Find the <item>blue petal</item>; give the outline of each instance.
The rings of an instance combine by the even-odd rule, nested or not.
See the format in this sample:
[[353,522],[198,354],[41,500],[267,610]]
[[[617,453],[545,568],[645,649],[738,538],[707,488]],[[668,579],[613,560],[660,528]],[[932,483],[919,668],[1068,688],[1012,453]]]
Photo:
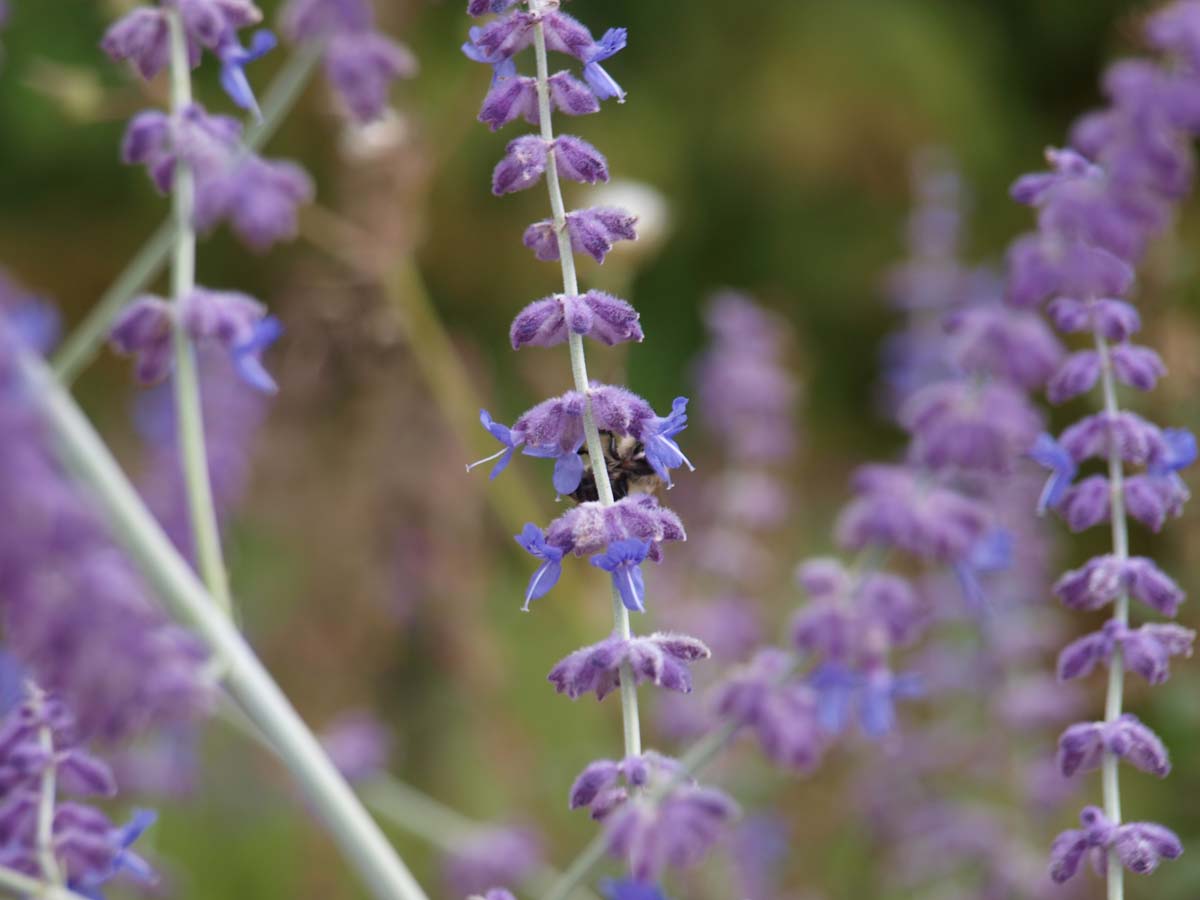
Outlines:
[[561,495],[570,495],[578,489],[584,474],[584,463],[578,452],[572,451],[558,456],[555,465],[553,475],[553,485],[557,493]]
[[[1161,468],[1165,470],[1161,473],[1176,472],[1193,464],[1197,458],[1197,443],[1195,435],[1187,429],[1173,428],[1168,428],[1163,430],[1163,436],[1167,446],[1167,456]],[[1160,467],[1150,467],[1153,472]]]
[[279,320],[271,315],[257,323],[250,338],[232,348],[232,356],[235,367],[241,378],[253,387],[266,393],[275,393],[278,389],[276,382],[263,366],[261,359],[261,353],[282,335],[283,327]]
[[612,579],[625,608],[632,612],[645,612],[644,600],[645,594],[644,578],[640,566],[627,564],[621,564],[612,573]]
[[599,100],[614,98],[623,103],[627,94],[605,69],[597,63],[589,63],[583,67],[583,76],[588,85]]
[[589,53],[586,62],[591,63],[602,61],[611,57],[627,46],[628,32],[626,28],[613,28],[608,30],[594,46],[593,51]]
[[547,559],[533,574],[530,580],[522,609],[528,611],[530,602],[544,596],[555,586],[561,575],[562,566],[561,559]]

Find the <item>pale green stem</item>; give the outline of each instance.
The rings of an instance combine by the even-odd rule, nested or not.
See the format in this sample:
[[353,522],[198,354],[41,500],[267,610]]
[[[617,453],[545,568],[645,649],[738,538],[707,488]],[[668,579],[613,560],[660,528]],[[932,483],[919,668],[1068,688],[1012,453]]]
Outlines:
[[226,685],[250,717],[271,742],[315,813],[324,823],[348,861],[379,900],[429,900],[402,861],[227,615],[221,612],[185,560],[179,554],[77,405],[39,359],[22,354],[17,358],[30,385],[30,395],[39,406],[66,466],[92,493],[100,511],[167,604],[199,634],[214,655],[226,662]]
[[[77,328],[66,338],[53,358],[53,367],[60,380],[69,385],[92,362],[107,339],[111,323],[132,298],[146,289],[166,264],[175,245],[175,222],[173,215],[163,222],[92,308]],[[324,49],[323,43],[311,43],[303,46],[292,55],[268,88],[261,103],[262,117],[246,130],[245,143],[249,150],[258,150],[273,136],[301,94],[315,70]]]
[[[1121,562],[1129,556],[1127,522],[1125,510],[1123,462],[1117,440],[1110,440],[1108,463],[1113,554]],[[1102,760],[1102,787],[1105,815],[1114,825],[1122,822],[1119,777],[1119,757],[1106,750]],[[1124,679],[1124,660],[1119,642],[1114,648],[1110,662],[1105,709],[1105,722],[1115,722],[1122,714]],[[1096,331],[1095,342],[1101,365],[1101,381],[1105,414],[1112,420],[1119,412],[1110,348],[1104,337]],[[1110,851],[1107,855],[1107,900],[1124,900],[1124,870],[1116,854]],[[1122,625],[1127,625],[1129,620],[1129,594],[1124,588],[1114,601],[1114,619]]]
[[[588,399],[584,409],[583,426],[588,455],[600,502],[604,506],[614,505],[614,499],[600,438],[591,407],[589,382],[582,336],[572,332],[568,337],[574,388]],[[548,154],[545,175],[558,245],[565,294],[578,295],[579,289],[555,156],[552,149]],[[622,710],[625,757],[641,755],[641,742],[637,690],[631,667],[626,663],[621,669],[620,692]],[[543,24],[539,23],[533,29],[537,71],[537,91],[541,136],[548,145],[554,140],[550,99],[547,50]],[[612,606],[614,630],[627,640],[631,635],[630,617],[614,584],[612,591]]]
[[[173,210],[175,231],[172,259],[172,296],[175,313],[173,328],[174,367],[173,380],[178,426],[178,443],[189,516],[198,568],[210,594],[223,612],[231,612],[232,604],[209,475],[197,361],[194,347],[183,323],[182,304],[195,288],[196,238],[192,222],[195,194],[193,174],[180,155],[176,162],[172,186]],[[168,10],[171,53],[171,105],[173,115],[178,116],[192,103],[191,78],[186,39],[179,10]]]
[[10,896],[24,900],[87,900],[81,896],[60,885],[47,883],[5,866],[0,866],[0,890]]
[[[57,767],[52,731],[48,725],[42,724],[38,730],[39,747],[46,756],[46,767],[41,776],[36,827],[36,849],[43,876],[48,883],[59,885],[63,883],[62,873],[54,852],[53,828],[57,788]],[[32,702],[40,711],[45,698],[40,689],[33,688]]]

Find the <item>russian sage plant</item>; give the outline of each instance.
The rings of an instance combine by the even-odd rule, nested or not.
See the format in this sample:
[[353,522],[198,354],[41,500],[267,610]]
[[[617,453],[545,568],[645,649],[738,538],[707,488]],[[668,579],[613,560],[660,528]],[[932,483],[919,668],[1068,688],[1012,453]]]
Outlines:
[[[1165,58],[1123,60],[1111,66],[1103,80],[1109,106],[1078,119],[1071,132],[1071,147],[1046,152],[1052,170],[1023,177],[1013,185],[1013,198],[1038,210],[1038,230],[1018,239],[1010,249],[1009,300],[1025,308],[1049,301],[1048,315],[1060,332],[1086,334],[1090,345],[1071,354],[1048,383],[1049,400],[1057,404],[1099,388],[1103,411],[1087,416],[1055,437],[1042,435],[1032,456],[1052,472],[1037,507],[1056,511],[1074,533],[1108,522],[1112,549],[1062,576],[1054,592],[1071,609],[1090,611],[1112,606],[1112,616],[1103,628],[1070,644],[1059,657],[1059,678],[1081,678],[1106,664],[1108,677],[1103,719],[1071,725],[1060,737],[1058,762],[1064,776],[1101,769],[1103,808],[1088,805],[1080,814],[1081,828],[1064,831],[1052,846],[1053,880],[1070,880],[1088,855],[1106,878],[1109,900],[1124,898],[1124,869],[1143,875],[1183,852],[1178,836],[1162,825],[1123,819],[1119,774],[1121,762],[1163,778],[1170,768],[1166,747],[1153,731],[1123,707],[1125,673],[1129,670],[1155,685],[1167,680],[1170,657],[1190,654],[1195,632],[1172,623],[1131,624],[1131,599],[1162,616],[1173,618],[1185,595],[1150,557],[1130,555],[1129,517],[1155,532],[1180,512],[1189,495],[1179,473],[1196,460],[1196,438],[1185,429],[1161,428],[1121,406],[1118,384],[1142,392],[1152,390],[1166,370],[1158,353],[1131,340],[1141,326],[1138,310],[1129,302],[1138,266],[1151,239],[1167,225],[1176,206],[1191,189],[1192,140],[1200,130],[1200,3],[1188,0],[1166,6],[1146,20],[1145,39]],[[1088,460],[1100,460],[1104,474],[1080,473]]]

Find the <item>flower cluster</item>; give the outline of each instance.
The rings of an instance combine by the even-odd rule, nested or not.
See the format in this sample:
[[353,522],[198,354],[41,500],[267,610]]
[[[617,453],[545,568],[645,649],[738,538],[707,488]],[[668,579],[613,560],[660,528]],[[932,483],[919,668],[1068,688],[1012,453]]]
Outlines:
[[[553,216],[529,226],[522,239],[538,260],[561,262],[564,292],[531,303],[516,316],[509,333],[512,347],[569,345],[575,390],[538,404],[507,427],[483,410],[480,423],[503,447],[493,457],[495,478],[517,454],[554,460],[552,484],[556,493],[577,503],[543,530],[531,522],[516,539],[540,564],[529,581],[524,609],[558,583],[567,555],[584,556],[612,578],[615,626],[611,637],[570,654],[548,676],[558,691],[574,698],[591,693],[600,699],[619,689],[625,713],[627,766],[641,766],[642,775],[627,775],[633,796],[612,786],[624,764],[599,762],[587,769],[608,804],[601,814],[609,824],[609,850],[625,858],[638,884],[656,881],[665,865],[687,866],[698,861],[733,811],[716,793],[677,785],[657,796],[647,786],[650,763],[640,754],[636,686],[647,683],[673,691],[691,691],[690,663],[709,657],[708,647],[692,637],[661,633],[639,638],[629,626],[629,612],[645,612],[646,587],[641,567],[645,560],[661,561],[663,543],[687,537],[678,516],[660,505],[653,492],[672,485],[672,471],[691,464],[675,440],[687,425],[687,398],[675,398],[669,414],[660,416],[648,402],[624,388],[587,381],[584,338],[606,346],[644,339],[637,312],[626,301],[602,292],[579,290],[574,255],[581,252],[602,263],[618,241],[636,239],[636,217],[619,208],[600,206],[567,211],[562,201],[561,178],[591,185],[609,180],[608,164],[601,152],[579,137],[553,134],[552,109],[575,115],[597,112],[604,99],[624,100],[625,93],[601,64],[626,46],[626,30],[613,28],[597,40],[586,26],[560,11],[557,0],[470,0],[468,14],[495,18],[471,29],[463,53],[491,69],[492,83],[478,118],[495,129],[522,117],[540,130],[511,141],[493,174],[492,191],[499,196],[546,182]],[[582,80],[564,70],[551,74],[547,53],[554,51],[582,63]],[[533,46],[537,70],[531,77],[518,73],[516,56]],[[589,805],[576,787],[571,805]]]
[[[1046,303],[1050,320],[1064,333],[1087,333],[1092,345],[1068,356],[1049,383],[1048,396],[1056,404],[1099,387],[1104,409],[1070,427],[1057,438],[1041,435],[1032,456],[1051,471],[1039,507],[1057,512],[1074,532],[1109,522],[1113,552],[1092,559],[1060,579],[1054,591],[1070,609],[1094,610],[1112,605],[1113,617],[1100,631],[1072,643],[1060,656],[1059,675],[1065,679],[1084,676],[1102,663],[1111,668],[1105,721],[1071,725],[1060,738],[1059,764],[1065,775],[1102,766],[1105,814],[1090,806],[1082,815],[1083,831],[1065,831],[1054,844],[1052,875],[1057,882],[1071,878],[1089,848],[1111,882],[1122,880],[1122,865],[1137,874],[1152,871],[1160,858],[1174,858],[1182,849],[1173,834],[1158,825],[1119,822],[1119,760],[1162,776],[1169,770],[1165,748],[1149,728],[1121,711],[1121,686],[1126,666],[1155,684],[1165,680],[1170,656],[1190,654],[1194,633],[1177,626],[1153,624],[1130,628],[1130,599],[1136,599],[1162,616],[1173,617],[1184,594],[1150,559],[1130,556],[1127,515],[1155,532],[1180,512],[1189,494],[1178,473],[1196,460],[1196,439],[1183,429],[1163,429],[1118,406],[1118,384],[1148,392],[1166,372],[1155,351],[1132,341],[1141,319],[1129,300],[1137,265],[1150,240],[1168,223],[1174,206],[1189,192],[1193,166],[1191,141],[1200,131],[1196,100],[1200,95],[1200,2],[1181,0],[1162,9],[1146,20],[1145,37],[1165,59],[1129,59],[1111,65],[1103,81],[1109,105],[1078,120],[1071,132],[1071,147],[1046,152],[1050,170],[1020,178],[1011,189],[1014,199],[1037,210],[1037,229],[1014,242],[1009,253],[1009,301],[1024,308]],[[1103,473],[1087,474],[1080,468],[1093,459],[1102,463]]]
[[47,689],[64,698],[77,713],[82,733],[112,739],[126,736],[150,724],[190,717],[207,708],[206,651],[194,637],[169,622],[128,558],[114,544],[84,494],[61,468],[16,365],[16,354],[37,349],[24,342],[42,338],[43,318],[26,307],[0,310],[0,417],[4,439],[0,444],[0,518],[24,525],[0,529],[0,595],[6,646]]
[[102,886],[123,874],[143,883],[152,883],[155,877],[149,865],[129,848],[155,819],[153,811],[136,811],[128,825],[115,826],[103,812],[83,803],[59,800],[58,791],[82,797],[113,797],[118,787],[108,766],[79,747],[75,722],[63,702],[31,686],[27,699],[0,722],[0,794],[5,798],[0,810],[0,866],[44,882],[65,884],[71,891],[102,899]]
[[295,43],[316,42],[322,44],[326,75],[330,84],[353,119],[361,124],[375,120],[386,114],[391,83],[398,78],[410,78],[417,74],[417,61],[409,49],[378,31],[375,25],[371,0],[289,0],[281,11],[281,29],[287,39]]

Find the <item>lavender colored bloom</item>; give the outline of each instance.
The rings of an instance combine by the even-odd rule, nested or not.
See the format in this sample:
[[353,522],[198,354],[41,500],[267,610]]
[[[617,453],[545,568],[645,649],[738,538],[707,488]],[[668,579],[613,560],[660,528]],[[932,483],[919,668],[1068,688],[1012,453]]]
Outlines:
[[258,24],[262,19],[262,13],[251,0],[174,0],[181,15],[185,32],[190,40],[203,46],[214,50],[233,39],[238,29]]
[[640,565],[645,560],[650,547],[650,542],[636,539],[627,539],[612,542],[605,553],[591,558],[591,564],[610,573],[614,586],[625,608],[633,612],[645,612],[644,600],[645,594],[644,578]]
[[1040,465],[1052,471],[1039,497],[1037,508],[1038,515],[1044,515],[1047,509],[1056,508],[1063,499],[1075,478],[1078,471],[1077,464],[1068,451],[1049,434],[1043,433],[1036,440],[1029,454],[1032,459]]
[[1047,306],[1047,314],[1061,332],[1097,331],[1108,341],[1125,341],[1141,328],[1140,316],[1135,307],[1124,301],[1116,299],[1103,299],[1084,301],[1067,298],[1058,298]]
[[515,896],[509,891],[503,888],[490,888],[481,895],[473,895],[467,900],[516,900]]
[[1126,713],[1113,722],[1095,722],[1075,724],[1066,729],[1060,737],[1058,744],[1058,763],[1063,775],[1068,777],[1080,772],[1088,772],[1100,768],[1105,753],[1111,753],[1125,760],[1139,769],[1162,778],[1169,774],[1170,764],[1165,746],[1159,738],[1133,715]]
[[1063,681],[1088,675],[1101,663],[1108,663],[1116,646],[1120,646],[1124,662],[1128,669],[1140,675],[1150,684],[1162,684],[1169,676],[1169,661],[1172,656],[1191,657],[1195,635],[1194,631],[1175,624],[1145,624],[1136,629],[1131,629],[1116,620],[1111,620],[1099,631],[1091,633],[1072,642],[1060,653],[1058,661],[1058,678]]
[[1010,471],[1013,461],[1032,445],[1041,427],[1041,418],[1032,407],[1024,393],[1004,382],[994,381],[982,385],[967,381],[945,381],[930,385],[914,394],[900,411],[900,424],[913,435],[910,453],[914,461],[933,469],[953,468],[985,471],[1001,474]]
[[561,561],[565,551],[549,544],[544,534],[536,525],[529,523],[524,528],[522,534],[516,537],[517,542],[529,553],[536,558],[543,560],[542,564],[531,577],[522,609],[527,612],[530,602],[543,596],[551,590],[561,576]]
[[639,313],[625,301],[600,291],[593,290],[579,296],[557,295],[536,301],[523,309],[515,318],[510,329],[510,339],[514,350],[527,346],[549,347],[566,342],[570,333],[580,334],[610,346],[629,341],[642,341],[644,337],[639,321]]
[[1133,270],[1129,264],[1108,250],[1077,239],[1068,239],[1060,236],[1036,234],[1020,238],[1010,247],[1008,255],[1008,300],[1018,307],[1030,307],[1058,297],[1113,297],[1126,294],[1133,282]]
[[656,498],[650,495],[635,495],[618,500],[614,505],[606,507],[597,502],[581,503],[550,523],[546,531],[546,539],[549,545],[565,554],[572,553],[578,557],[602,551],[614,541],[632,538],[651,543],[647,557],[658,562],[661,558],[661,543],[686,540],[686,533],[678,516],[670,510],[660,506]]
[[[524,76],[508,75],[495,79],[482,105],[477,119],[489,126],[494,131],[519,118],[523,118],[532,125],[540,125],[540,113],[538,109],[535,78]],[[564,114],[576,116],[599,112],[600,102],[589,88],[566,71],[560,71],[549,77],[549,86],[552,108]]]
[[1109,520],[1111,514],[1110,501],[1111,495],[1108,479],[1103,476],[1096,475],[1087,477],[1065,491],[1061,500],[1055,507],[1072,532],[1079,532]]
[[1054,592],[1067,607],[1080,610],[1094,610],[1109,604],[1124,592],[1167,617],[1174,617],[1184,598],[1184,592],[1148,557],[1132,557],[1124,560],[1112,554],[1092,558],[1081,568],[1067,572],[1054,584]]
[[[0,724],[0,789],[6,801],[0,809],[0,865],[28,876],[42,877],[37,840],[43,773],[53,769],[57,790],[81,796],[112,796],[117,790],[109,767],[80,748],[74,719],[62,702],[33,688],[29,697]],[[51,824],[52,851],[68,888],[95,897],[100,887],[124,871],[147,884],[155,879],[148,865],[128,848],[154,819],[153,812],[137,811],[131,824],[116,828],[103,813],[92,807],[54,797]],[[44,748],[42,740],[48,740],[51,749]]]
[[594,819],[603,819],[628,799],[629,793],[619,782],[623,779],[630,787],[643,788],[655,780],[662,778],[672,779],[683,775],[679,761],[648,750],[640,756],[630,757],[620,762],[604,759],[591,762],[577,777],[569,792],[569,806],[571,810],[588,807]]
[[507,145],[504,157],[494,170],[492,184],[492,193],[497,196],[531,187],[541,179],[547,165],[549,146],[539,135],[526,135],[512,141]]
[[636,684],[650,683],[668,690],[690,693],[693,687],[689,664],[711,657],[711,652],[703,642],[685,635],[658,632],[647,636],[623,638],[616,633],[598,643],[573,652],[555,666],[547,677],[559,693],[564,693],[574,700],[587,693],[595,693],[598,701],[620,686],[620,670],[625,664],[629,666]]
[[1085,855],[1091,852],[1099,870],[1103,870],[1105,851],[1114,851],[1124,867],[1137,874],[1148,874],[1156,869],[1162,859],[1175,859],[1182,854],[1182,844],[1172,831],[1154,823],[1138,822],[1114,825],[1098,807],[1088,806],[1081,813],[1080,818],[1083,828],[1066,830],[1056,838],[1051,850],[1051,879],[1058,884],[1064,883],[1076,873]]
[[646,459],[669,489],[672,485],[670,470],[685,465],[694,472],[694,467],[675,442],[674,437],[686,428],[687,422],[686,408],[688,401],[686,397],[678,397],[673,401],[671,414],[666,417],[655,417],[644,424],[640,430],[640,438],[644,444]]
[[170,191],[177,162],[184,162],[195,174],[198,181],[226,169],[238,151],[242,125],[231,117],[209,115],[199,104],[194,103],[172,115],[153,110],[140,113],[129,122],[122,144],[122,159],[128,164],[144,164],[158,190],[165,194]]
[[827,737],[820,724],[818,691],[811,685],[790,677],[794,666],[792,658],[783,651],[769,648],[758,652],[750,663],[736,670],[716,688],[714,700],[715,709],[722,718],[752,730],[765,756],[778,765],[804,773],[812,772],[819,764],[827,745]]
[[386,110],[392,81],[401,78],[410,78],[416,75],[418,66],[416,59],[408,48],[380,34],[370,31],[340,34],[331,39],[326,52],[325,67],[327,78],[354,119],[360,123],[368,123],[379,118]]
[[527,881],[544,862],[541,838],[529,828],[513,827],[490,827],[469,835],[458,841],[452,852],[447,855],[443,867],[445,881],[452,896],[461,897],[478,893],[497,883],[522,883]]
[[601,883],[601,889],[607,900],[670,900],[657,885],[631,880],[608,880]]
[[322,745],[342,775],[351,783],[366,781],[385,771],[394,740],[390,730],[376,717],[367,710],[353,710],[341,714],[325,729],[321,737]]
[[1071,354],[1050,380],[1046,387],[1047,399],[1054,404],[1059,404],[1090,391],[1098,381],[1101,369],[1099,353],[1094,350],[1084,350]]
[[360,32],[373,28],[374,18],[370,0],[289,0],[283,10],[281,21],[282,32],[293,42],[318,40],[342,32]]
[[300,165],[286,161],[267,160],[248,152],[217,171],[207,171],[198,176],[194,220],[197,228],[203,231],[212,230],[220,221],[227,221],[236,233],[251,249],[263,252],[276,242],[293,239],[298,232],[297,207],[312,201],[314,190],[312,180]]
[[1121,344],[1112,348],[1111,355],[1114,374],[1119,381],[1138,390],[1148,391],[1154,388],[1159,378],[1166,376],[1166,367],[1158,353],[1150,348],[1128,344]]
[[235,39],[229,41],[220,47],[218,54],[222,64],[220,77],[222,88],[238,107],[252,111],[257,118],[261,118],[261,112],[256,98],[245,73],[245,66],[261,58],[278,44],[274,33],[262,28],[252,36],[249,48],[244,47]]
[[584,79],[599,100],[614,98],[622,104],[627,94],[600,64],[614,55],[627,46],[627,30],[623,28],[614,28],[606,32],[601,39],[586,51],[582,59],[585,64],[583,70]]
[[1162,431],[1156,426],[1133,413],[1123,412],[1112,414],[1102,412],[1085,417],[1064,431],[1058,441],[1077,463],[1092,458],[1107,460],[1112,452],[1116,452],[1124,462],[1141,465],[1152,464],[1164,459],[1167,451]]
[[680,785],[653,801],[639,797],[623,805],[606,818],[609,853],[624,860],[633,878],[643,882],[657,882],[667,867],[686,868],[702,862],[721,837],[725,828],[739,813],[738,807],[728,795],[716,789],[690,785]]
[[166,67],[170,58],[169,28],[165,10],[139,6],[108,28],[101,43],[103,50],[115,61],[127,60],[132,63],[143,78],[149,80]]
[[[572,248],[575,252],[586,253],[601,264],[617,240],[636,240],[636,216],[624,210],[612,207],[594,207],[566,213],[566,226]],[[524,235],[523,242],[541,261],[555,261],[559,259],[558,240],[553,220],[543,220],[528,227]]]
[[135,373],[137,380],[148,385],[167,377],[173,366],[172,336],[174,317],[171,305],[161,298],[153,296],[143,296],[134,300],[115,320],[110,333],[110,343],[117,353],[135,358]]
[[985,508],[977,501],[930,480],[927,476],[902,466],[871,465],[860,468],[854,477],[855,499],[843,509],[837,527],[839,542],[852,550],[875,544],[900,549],[927,560],[945,561],[963,560],[987,530],[989,517]]
[[979,575],[1002,571],[1012,567],[1014,544],[1013,536],[1008,530],[996,528],[985,534],[971,549],[966,557],[953,563],[952,567],[962,589],[968,608],[977,615],[986,609],[986,599]]
[[277,320],[267,315],[263,305],[246,294],[197,288],[180,302],[179,313],[187,334],[200,344],[208,343],[225,349],[230,355],[238,372],[247,384],[265,393],[273,393],[278,387],[262,365],[261,355],[281,334],[281,327]]
[[948,337],[948,349],[956,369],[966,374],[984,374],[1007,380],[1027,390],[1041,387],[1055,370],[1064,355],[1062,345],[1038,314],[1008,309],[996,302],[971,306],[951,314],[943,324]]
[[1179,517],[1182,513],[1184,504],[1190,498],[1190,494],[1180,479],[1144,474],[1125,478],[1124,487],[1126,510],[1129,515],[1153,531],[1159,531],[1168,517]]
[[505,12],[519,1],[517,0],[468,0],[467,14],[475,17],[479,17],[489,13],[499,14]]
[[1200,4],[1192,0],[1182,0],[1165,6],[1158,10],[1146,21],[1144,33],[1148,42],[1155,48],[1181,57],[1193,71],[1200,69]]
[[473,463],[467,465],[467,471],[481,464],[497,459],[496,464],[490,472],[489,479],[495,479],[509,464],[517,448],[522,445],[524,438],[520,436],[515,435],[509,427],[494,421],[488,411],[480,409],[480,421],[483,427],[496,439],[503,445],[503,449],[495,454]]

